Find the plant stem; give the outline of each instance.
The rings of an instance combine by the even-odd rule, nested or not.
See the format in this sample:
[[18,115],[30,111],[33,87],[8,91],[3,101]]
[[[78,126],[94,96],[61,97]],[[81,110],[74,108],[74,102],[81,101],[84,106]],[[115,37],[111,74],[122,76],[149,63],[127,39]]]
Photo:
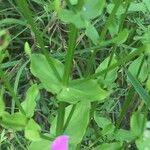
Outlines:
[[37,41],[41,49],[47,60],[49,65],[52,69],[59,81],[61,81],[61,78],[52,60],[48,51],[45,47],[43,39],[41,35],[41,34],[40,30],[39,30],[34,22],[33,17],[32,19],[32,14],[29,8],[28,9],[28,4],[26,0],[16,0],[16,2],[20,8],[21,8],[22,12],[27,20],[29,24],[31,27],[31,28],[35,35]]
[[74,53],[74,49],[76,44],[77,32],[77,30],[75,26],[71,24],[70,26],[69,39],[67,53],[66,59],[64,72],[63,77],[63,85],[66,86],[68,85],[69,79],[70,74],[73,60]]
[[72,107],[72,108],[66,122],[64,125],[64,132],[67,127],[72,117],[76,107],[75,103]]
[[[66,59],[64,72],[63,76],[63,80],[62,82],[64,87],[67,87],[69,82],[69,79],[71,71],[73,59],[75,46],[76,44],[77,34],[77,30],[75,26],[71,24],[69,27],[70,30],[69,35],[68,46]],[[58,114],[57,123],[56,134],[57,136],[62,134],[63,133],[64,125],[65,109],[66,104],[65,102],[61,102],[59,103]]]
[[116,63],[101,71],[97,73],[91,75],[83,79],[75,81],[72,81],[72,84],[77,84],[82,83],[91,79],[94,79],[100,76],[101,75],[102,75],[111,70],[121,65],[123,65],[128,62],[132,60],[134,58],[142,53],[145,49],[145,47],[143,46],[141,47],[137,50],[136,50],[130,54],[124,57],[119,59],[117,63],[116,61]]
[[[123,106],[118,118],[116,125],[115,131],[119,128],[124,117],[128,109],[130,104],[131,104],[132,101],[131,100],[133,99],[135,92],[134,88],[132,87],[134,86],[130,87],[129,92],[128,90],[128,94],[123,104]],[[138,69],[136,76],[137,78],[139,76],[141,69],[144,63],[145,57],[143,56],[142,60]]]
[[[111,13],[106,22],[106,24],[105,24],[100,36],[100,42],[98,43],[101,43],[104,39],[108,29],[111,24],[112,20],[114,19],[115,15],[118,10],[120,5],[121,5],[122,1],[123,0],[119,0],[115,5]],[[90,73],[93,61],[98,50],[99,49],[94,49],[94,50],[87,64],[87,68],[86,71],[85,76],[88,76]]]

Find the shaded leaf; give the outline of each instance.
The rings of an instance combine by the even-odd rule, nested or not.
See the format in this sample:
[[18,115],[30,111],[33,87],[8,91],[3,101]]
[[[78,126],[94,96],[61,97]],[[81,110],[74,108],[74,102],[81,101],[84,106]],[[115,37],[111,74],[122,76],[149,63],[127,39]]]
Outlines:
[[[113,69],[109,71],[108,71],[106,76],[105,78],[105,74],[99,77],[100,81],[107,86],[109,86],[116,80],[117,76],[118,67],[117,67]],[[107,57],[98,67],[96,70],[96,73],[100,72],[108,67],[108,63],[110,59],[110,57]],[[111,61],[110,66],[116,63],[117,61],[114,55]]]
[[95,150],[120,150],[122,146],[122,143],[120,142],[115,142],[113,143],[106,143],[102,144],[94,149]]

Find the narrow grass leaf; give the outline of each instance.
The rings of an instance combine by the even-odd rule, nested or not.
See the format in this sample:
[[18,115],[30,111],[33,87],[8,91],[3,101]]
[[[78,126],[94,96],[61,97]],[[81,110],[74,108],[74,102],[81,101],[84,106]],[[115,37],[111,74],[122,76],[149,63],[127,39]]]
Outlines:
[[141,84],[136,77],[134,77],[127,69],[126,71],[127,75],[131,84],[132,84],[136,91],[139,95],[140,97],[144,102],[144,103],[148,105],[149,108],[150,106],[150,96],[147,92],[142,86]]

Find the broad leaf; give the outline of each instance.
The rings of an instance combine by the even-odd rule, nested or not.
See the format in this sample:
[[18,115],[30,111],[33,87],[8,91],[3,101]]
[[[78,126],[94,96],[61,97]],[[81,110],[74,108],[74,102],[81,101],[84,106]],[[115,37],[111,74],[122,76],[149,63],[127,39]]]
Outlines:
[[128,69],[133,76],[136,77],[138,73],[139,69],[141,65],[141,63],[143,63],[141,69],[140,70],[140,74],[139,72],[138,78],[140,82],[144,82],[146,79],[148,75],[148,65],[146,60],[144,59],[144,62],[141,61],[143,61],[143,57],[144,57],[143,54],[141,55],[131,63]]
[[89,102],[98,101],[100,102],[105,100],[104,99],[108,97],[109,93],[109,92],[106,91],[101,88],[100,87],[97,82],[96,80],[88,80],[88,81],[77,84],[71,84],[71,85],[67,87],[63,87],[63,88],[59,94],[57,95],[57,99],[60,101],[62,101],[74,104],[80,101],[85,101]]
[[98,116],[98,114],[95,114],[94,117],[94,119],[98,126],[103,129],[109,125],[112,124],[111,120],[105,117]]
[[137,139],[136,141],[136,145],[138,149],[139,150],[150,150],[150,138],[140,137],[142,138]]
[[146,126],[146,122],[147,120],[145,115],[140,112],[136,112],[132,114],[130,121],[130,125],[132,133],[138,137],[143,134],[144,130]]
[[136,140],[136,146],[137,146],[139,150],[144,150],[142,149],[146,150],[150,150],[150,141],[149,143],[150,139],[150,129],[149,131],[150,126],[150,122],[149,120],[146,124],[146,126],[145,130],[143,134],[140,138]]
[[88,37],[92,40],[92,41],[96,46],[98,43],[100,38],[98,33],[96,29],[91,23],[87,23],[85,33],[87,36]]
[[[118,67],[115,68],[107,72],[106,77],[105,74],[99,77],[99,78],[101,82],[102,83],[106,85],[107,86],[109,86],[116,80],[117,76]],[[97,73],[107,68],[108,66],[108,62],[109,64],[110,57],[107,57],[98,67],[96,70],[96,74]],[[114,55],[111,61],[110,66],[116,63],[117,61]]]
[[[40,54],[32,54],[31,57],[31,66],[30,66],[32,74],[38,78],[39,78],[41,82],[45,89],[52,93],[54,93],[54,94],[59,92],[62,87],[61,83],[57,78],[57,77],[54,72],[52,68],[49,65],[44,55]],[[55,67],[60,75],[61,77],[63,73],[64,72],[64,68],[63,64],[56,59],[52,58],[51,59]]]
[[80,12],[76,13],[73,12],[73,11],[65,9],[61,9],[59,12],[59,14],[58,14],[60,19],[66,23],[71,23],[75,25],[76,27],[80,29],[81,28],[85,28],[86,24],[85,23],[85,19],[81,17],[81,16]]
[[94,19],[96,17],[100,16],[102,12],[105,5],[105,0],[92,0],[94,1],[90,0],[85,0],[85,2],[81,11],[82,16],[85,18],[90,19]]
[[39,92],[38,88],[36,84],[33,84],[28,90],[26,94],[26,98],[25,101],[21,104],[25,112],[27,117],[30,118],[34,115],[34,113],[36,105],[36,100],[38,96]]
[[114,44],[115,42],[118,46],[122,44],[127,40],[129,33],[128,29],[124,29],[124,30],[120,32],[116,38],[114,38]]
[[25,129],[25,137],[30,140],[33,141],[38,141],[42,140],[40,135],[41,129],[41,127],[32,119],[31,118],[28,122],[28,123]]
[[150,0],[143,0],[143,1],[149,12],[150,12],[150,6],[149,3],[150,5]]
[[115,132],[114,131],[115,127],[111,121],[111,120],[104,117],[98,116],[96,113],[94,116],[94,119],[97,124],[102,130],[101,132],[103,136],[108,135],[113,135],[111,134]]
[[[89,121],[90,109],[90,103],[86,101],[81,101],[83,102],[78,103],[75,110],[73,115],[71,119],[69,124],[64,133],[67,135],[69,135],[70,139],[70,144],[75,145],[75,146],[80,143],[86,131],[86,129],[88,125]],[[67,113],[67,109],[66,112],[66,114],[68,114],[70,113]],[[82,119],[82,124],[81,122]]]
[[50,150],[50,146],[51,142],[47,140],[42,139],[41,141],[33,142],[32,142],[28,148],[28,150]]
[[121,129],[120,129],[115,133],[114,134],[114,139],[119,141],[126,142],[130,142],[134,140],[135,138],[136,140],[136,136],[132,134],[132,132],[127,130]]
[[[131,3],[127,13],[130,13],[141,12],[145,13],[147,10],[143,2],[140,3],[132,2]],[[117,16],[118,17],[119,17],[124,13],[126,8],[122,5],[121,5],[118,10],[116,14]],[[115,5],[116,4],[108,4],[107,7],[107,11],[110,15],[112,11]]]
[[[75,110],[71,119],[64,133],[64,134],[69,136],[69,139],[70,147],[76,147],[81,141],[86,131],[86,129],[88,125],[89,121],[90,107],[90,103],[85,101],[80,101],[82,102],[79,102],[76,106]],[[51,130],[51,135],[56,135],[56,126],[57,116],[52,123]],[[67,118],[69,115],[72,107],[70,106],[69,105],[66,109],[65,116],[65,120],[66,122]],[[81,122],[82,119],[82,124]]]
[[9,113],[4,113],[2,117],[2,126],[9,129],[13,129],[19,131],[24,129],[27,124],[27,119],[25,115],[24,117],[24,115],[20,113],[16,113],[12,115],[8,114]]

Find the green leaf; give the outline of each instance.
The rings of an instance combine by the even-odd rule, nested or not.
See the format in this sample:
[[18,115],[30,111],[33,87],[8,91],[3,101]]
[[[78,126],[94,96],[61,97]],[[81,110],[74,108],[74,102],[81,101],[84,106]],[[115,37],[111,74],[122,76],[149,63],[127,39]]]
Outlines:
[[112,37],[113,37],[118,34],[119,28],[119,24],[116,20],[116,18],[113,18],[112,22],[109,27],[108,30],[109,28],[109,32],[111,36]]
[[[74,145],[75,146],[81,142],[84,135],[86,131],[86,129],[88,125],[89,121],[90,107],[90,103],[85,101],[83,101],[79,103],[76,106],[76,108],[70,121],[68,126],[65,131],[64,134],[68,135],[70,138],[70,144]],[[70,109],[69,107],[66,111],[66,116],[68,116],[70,111]],[[82,119],[82,123],[81,125],[81,121]]]
[[27,117],[30,118],[34,115],[34,113],[36,105],[36,101],[39,94],[38,86],[35,84],[33,84],[28,90],[26,94],[26,98],[24,102],[21,103],[23,104],[21,104],[25,112]]
[[78,2],[78,0],[69,0],[72,5],[76,5]]
[[98,126],[103,129],[109,125],[112,124],[111,120],[105,117],[98,116],[98,114],[95,114],[94,117],[94,119]]
[[63,88],[59,94],[57,95],[57,99],[60,101],[62,101],[74,104],[80,101],[85,101],[90,102],[97,101],[101,102],[104,101],[104,100],[107,96],[108,98],[109,92],[102,89],[98,84],[96,80],[88,80],[88,81],[77,84],[69,84],[71,85],[67,87],[63,87]]
[[136,77],[134,77],[127,69],[126,71],[127,75],[130,83],[132,84],[135,90],[136,90],[140,97],[145,103],[146,104],[147,104],[149,108],[150,106],[150,96],[147,92],[142,86],[139,81],[138,81]]
[[[105,74],[99,77],[99,78],[101,82],[102,83],[106,85],[107,86],[113,85],[111,84],[117,79],[117,75],[118,67],[115,68],[107,72],[106,76],[105,78]],[[96,73],[100,72],[108,67],[108,63],[110,59],[110,56],[108,57],[100,64],[96,70]],[[111,61],[110,66],[115,64],[116,62],[117,64],[117,61],[114,55]]]
[[23,130],[27,124],[27,119],[25,115],[24,117],[24,115],[20,113],[16,113],[12,115],[8,114],[9,113],[4,113],[2,117],[2,125],[4,128],[13,129],[17,131]]
[[90,0],[85,0],[85,2],[82,8],[81,13],[83,17],[89,19],[93,19],[101,15],[102,12],[105,5],[105,0],[92,0],[94,1]]
[[74,24],[77,28],[82,29],[80,28],[85,28],[85,19],[81,17],[81,16],[80,12],[74,13],[73,11],[65,9],[61,9],[58,14],[59,18],[64,22],[66,23],[70,23]]
[[132,132],[127,130],[121,129],[119,129],[114,135],[114,139],[118,141],[125,142],[132,142],[135,138],[136,140],[136,138],[135,134],[134,136]]
[[[131,13],[140,12],[145,13],[147,10],[143,2],[139,3],[135,2],[131,2],[130,5],[129,9],[128,10],[128,14]],[[121,5],[118,10],[116,14],[118,16],[116,17],[120,17],[125,11],[125,9],[124,5]],[[110,15],[112,11],[115,5],[116,4],[108,4],[107,7],[107,11]]]
[[[142,53],[141,55],[130,64],[128,69],[134,77],[136,77],[140,66],[143,60],[143,56],[144,57]],[[144,82],[148,76],[148,65],[146,60],[144,58],[144,61],[141,68],[140,72],[138,76],[138,78],[140,82]]]
[[74,18],[76,14],[72,11],[70,10],[64,9],[62,9],[60,10],[58,15],[61,20],[62,21],[66,23],[71,23],[73,18]]
[[150,5],[150,0],[143,0],[143,1],[149,12],[150,12],[150,6],[149,3]]
[[94,149],[95,150],[120,150],[122,147],[122,143],[120,142],[115,142],[113,143],[106,143],[102,144]]
[[134,112],[131,117],[130,122],[130,126],[132,133],[138,137],[142,135],[146,126],[146,124],[147,120],[145,115],[140,112]]
[[96,46],[99,42],[99,38],[100,39],[99,35],[95,27],[89,22],[88,22],[86,26],[85,35],[86,33],[87,37],[89,37]]
[[4,51],[8,46],[11,39],[10,36],[9,32],[5,30],[1,30],[0,33],[0,38],[2,42],[0,44],[0,53],[3,49]]
[[129,33],[128,29],[125,29],[119,33],[117,37],[113,39],[114,43],[116,43],[118,46],[122,44],[127,40]]
[[[31,64],[30,68],[33,75],[40,79],[41,82],[45,89],[54,94],[59,92],[60,91],[62,87],[61,83],[57,78],[57,77],[53,71],[53,70],[49,65],[44,55],[40,54],[32,54],[31,57]],[[58,73],[59,73],[61,77],[64,71],[64,65],[56,59],[52,58],[51,58],[55,67],[57,68]]]
[[[85,101],[80,101],[82,102],[79,102],[76,106],[75,110],[69,123],[65,131],[64,130],[64,134],[69,136],[69,142],[71,147],[75,147],[81,142],[84,135],[86,131],[89,121],[90,107],[91,107],[89,102]],[[56,125],[57,117],[55,117],[54,121],[52,123],[51,130],[50,130],[52,135],[56,135]],[[68,116],[69,116],[72,106],[68,106],[66,109],[65,114],[65,121],[66,121]],[[82,119],[82,124],[81,122]]]
[[50,146],[51,142],[47,140],[44,140],[43,138],[43,140],[35,142],[32,142],[28,148],[28,150],[50,150]]
[[138,149],[139,150],[150,150],[150,138],[140,137],[142,138],[137,139],[136,141],[136,145]]
[[144,150],[142,149],[146,150],[150,150],[150,141],[149,143],[150,139],[150,129],[149,131],[150,126],[150,122],[149,120],[146,124],[146,127],[143,134],[140,138],[136,140],[136,145],[139,150]]
[[32,119],[30,119],[25,129],[25,137],[30,140],[33,141],[41,141],[42,140],[40,135],[41,127]]
[[31,52],[32,52],[28,42],[25,42],[24,48],[25,54],[30,57],[31,57]]
[[146,6],[145,6],[143,2],[140,3],[132,2],[130,6],[128,11],[133,13],[134,12],[140,12],[144,13],[147,12]]
[[148,91],[149,93],[150,91],[150,74],[146,82],[146,88]]

